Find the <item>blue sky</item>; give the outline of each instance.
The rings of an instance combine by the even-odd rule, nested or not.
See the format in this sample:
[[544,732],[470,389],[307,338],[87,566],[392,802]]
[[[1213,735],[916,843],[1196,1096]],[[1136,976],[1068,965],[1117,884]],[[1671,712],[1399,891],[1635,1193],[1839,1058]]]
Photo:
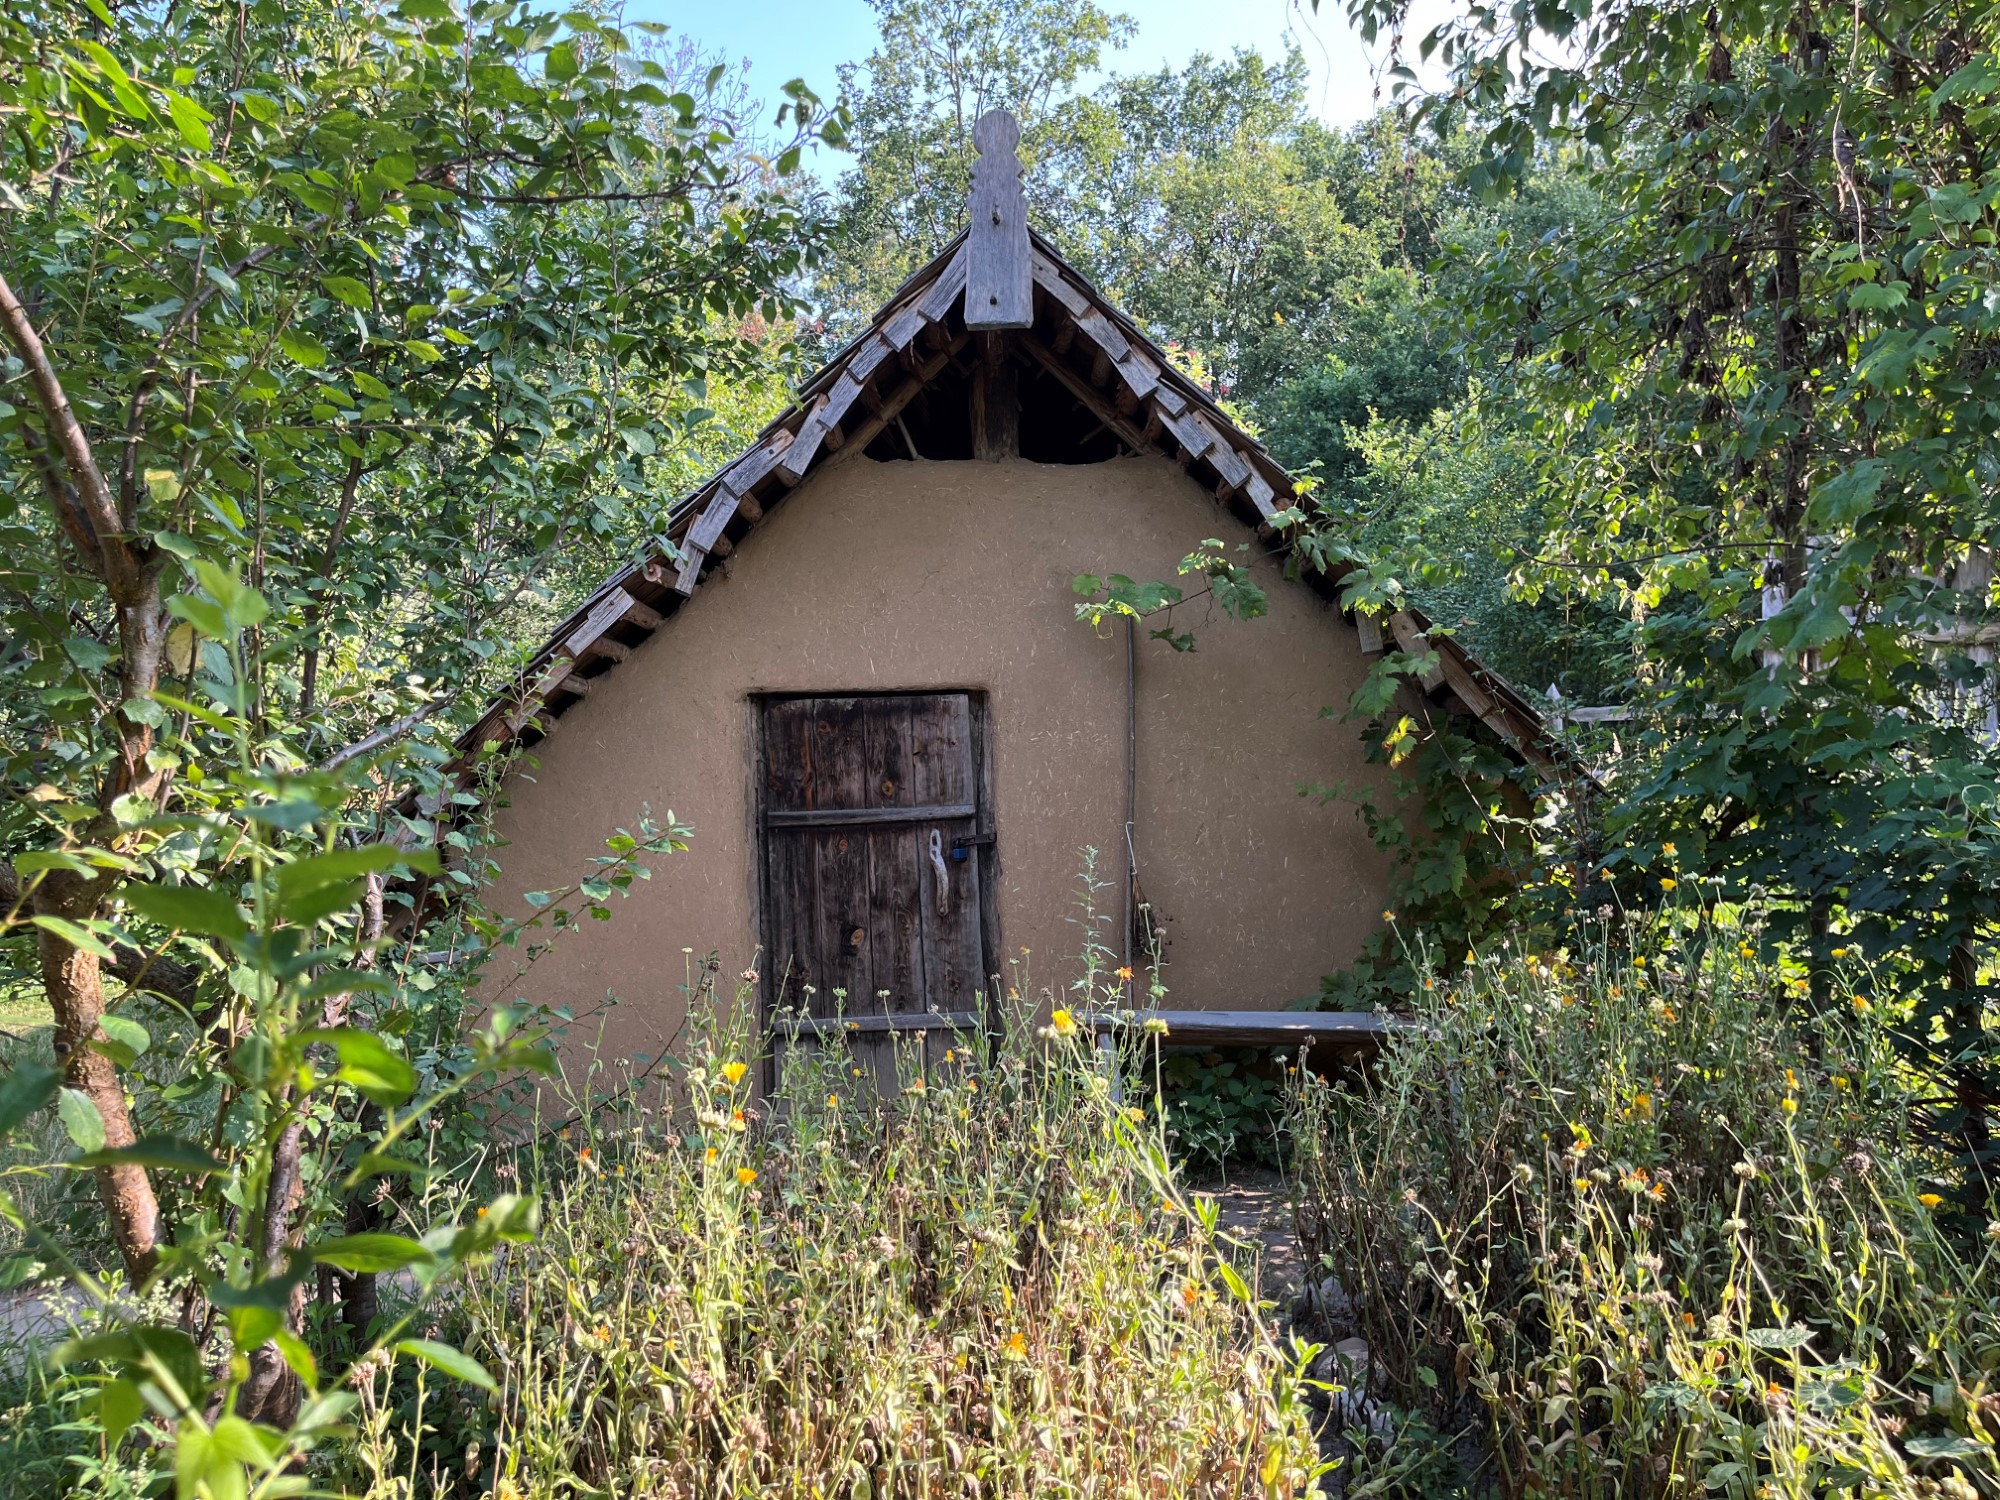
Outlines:
[[[1221,55],[1236,47],[1254,47],[1272,56],[1280,52],[1289,36],[1297,41],[1313,72],[1309,104],[1329,125],[1347,125],[1372,111],[1373,72],[1384,48],[1368,48],[1347,27],[1343,0],[1324,0],[1319,14],[1304,0],[1102,0],[1108,10],[1129,14],[1137,23],[1137,38],[1110,61],[1116,71],[1156,70],[1162,63],[1178,67],[1199,50]],[[862,0],[627,0],[626,20],[662,22],[735,60],[749,59],[752,85],[768,98],[783,81],[800,76],[825,98],[833,96],[837,64],[865,59],[875,39],[872,11]]]

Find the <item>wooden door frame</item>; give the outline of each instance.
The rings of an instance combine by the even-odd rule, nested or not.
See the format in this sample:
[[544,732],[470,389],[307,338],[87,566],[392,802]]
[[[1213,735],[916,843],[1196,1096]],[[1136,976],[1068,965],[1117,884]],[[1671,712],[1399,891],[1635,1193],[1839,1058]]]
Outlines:
[[[760,1046],[768,1042],[783,975],[771,947],[765,734],[765,709],[770,703],[842,698],[875,699],[963,696],[967,699],[975,793],[975,837],[987,841],[971,846],[980,881],[980,938],[986,967],[996,971],[979,976],[980,1010],[987,1018],[989,1035],[999,1008],[988,1004],[990,986],[1004,985],[998,895],[1001,858],[997,841],[990,705],[987,690],[974,687],[940,686],[919,688],[752,691],[745,700],[750,729],[749,774],[754,795],[748,800],[752,915],[756,943],[759,951],[758,1022]],[[774,1050],[766,1067],[767,1087],[775,1087]]]

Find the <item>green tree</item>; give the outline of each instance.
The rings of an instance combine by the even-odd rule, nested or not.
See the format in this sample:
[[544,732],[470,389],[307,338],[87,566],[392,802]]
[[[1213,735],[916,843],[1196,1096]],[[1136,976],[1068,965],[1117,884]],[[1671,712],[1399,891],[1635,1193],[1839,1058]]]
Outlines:
[[[0,402],[4,775],[0,904],[34,943],[68,1085],[102,1123],[95,1175],[119,1255],[133,1284],[184,1264],[129,1103],[107,977],[226,1008],[272,957],[175,915],[233,904],[240,863],[218,825],[253,826],[272,864],[341,836],[349,812],[286,781],[365,769],[468,685],[508,664],[495,622],[531,591],[567,538],[598,525],[612,495],[650,486],[646,462],[697,422],[704,381],[765,360],[744,328],[789,316],[788,287],[814,263],[820,230],[780,181],[810,145],[839,131],[802,84],[789,85],[773,142],[752,155],[703,101],[614,27],[501,3],[462,15],[435,0],[332,6],[200,4],[114,13],[96,0],[38,0],[0,19]],[[259,1124],[260,1150],[295,1152],[303,1098],[266,1090],[263,1062],[222,1036],[205,1065],[277,1113]],[[250,1184],[263,1194],[284,1228],[283,1162]],[[188,1212],[206,1211],[231,1179],[199,1174]],[[179,894],[135,905],[136,886]],[[201,605],[188,569],[209,569]]]
[[[1614,817],[1637,864],[1665,837],[1698,847],[1727,894],[1781,892],[1792,932],[1823,965],[1833,944],[1859,942],[1885,962],[1907,964],[1918,1001],[1905,1044],[1945,1084],[1928,1124],[1961,1152],[1967,1200],[1985,1191],[1996,1084],[1980,953],[1996,922],[1996,756],[1976,710],[1993,692],[1985,659],[2000,442],[1995,237],[2000,225],[2000,119],[1992,108],[2000,30],[1992,12],[1872,0],[1842,11],[1792,5],[1581,5],[1560,15],[1522,3],[1452,17],[1420,42],[1449,72],[1450,87],[1418,108],[1435,121],[1478,120],[1481,148],[1468,182],[1500,194],[1549,151],[1573,152],[1606,210],[1565,233],[1496,242],[1469,287],[1488,340],[1511,343],[1521,362],[1515,391],[1558,492],[1542,578],[1621,596],[1646,621],[1647,671],[1657,691],[1650,774],[1631,779]],[[1350,12],[1369,34],[1405,23],[1400,0],[1356,0]]]
[[842,255],[824,290],[837,331],[872,313],[896,286],[963,227],[974,148],[972,126],[988,110],[1005,107],[1018,119],[1033,221],[1043,227],[1066,222],[1070,211],[1061,177],[1037,166],[1052,155],[1071,156],[1100,133],[1097,108],[1076,92],[1078,83],[1133,34],[1134,22],[1086,0],[873,0],[880,40],[863,65],[843,65],[839,81],[853,108],[855,164],[839,183]]

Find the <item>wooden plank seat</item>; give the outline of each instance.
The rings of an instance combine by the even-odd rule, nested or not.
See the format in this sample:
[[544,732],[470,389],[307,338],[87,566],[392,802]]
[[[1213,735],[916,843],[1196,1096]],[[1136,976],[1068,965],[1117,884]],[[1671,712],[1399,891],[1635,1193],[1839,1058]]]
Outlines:
[[1120,1037],[1148,1038],[1144,1023],[1155,1018],[1168,1027],[1160,1042],[1165,1048],[1268,1047],[1327,1049],[1340,1056],[1366,1057],[1377,1051],[1385,1034],[1404,1024],[1395,1018],[1367,1012],[1203,1010],[1150,1010],[1093,1014],[1086,1018],[1101,1047],[1113,1046]]

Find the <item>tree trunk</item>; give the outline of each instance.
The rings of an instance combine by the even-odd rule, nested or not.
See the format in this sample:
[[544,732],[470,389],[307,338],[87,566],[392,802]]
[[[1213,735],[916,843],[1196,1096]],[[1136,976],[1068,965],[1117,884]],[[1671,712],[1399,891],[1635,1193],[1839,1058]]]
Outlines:
[[[105,1009],[100,958],[44,927],[37,933],[44,985],[55,1019],[55,1049],[63,1064],[65,1082],[92,1101],[103,1121],[107,1148],[129,1147],[137,1140],[113,1059],[88,1044],[101,1035],[99,1023]],[[143,1284],[157,1267],[158,1203],[146,1170],[132,1164],[97,1167],[94,1173],[123,1264],[134,1288]],[[73,922],[96,916],[99,898],[95,883],[59,871],[50,873],[35,890],[35,913]]]
[[[136,490],[114,495],[33,321],[4,276],[0,276],[0,334],[22,359],[46,433],[36,448],[49,456],[38,476],[55,519],[100,582],[116,613],[119,649],[118,706],[103,727],[113,737],[115,754],[96,789],[97,816],[78,833],[87,841],[114,848],[127,841],[119,804],[129,797],[151,802],[164,786],[166,773],[151,767],[152,729],[126,715],[122,704],[149,698],[159,683],[168,623],[160,585],[166,557],[151,541],[138,540]],[[91,1048],[105,1008],[100,959],[45,926],[38,931],[41,965],[67,1078],[98,1107],[110,1147],[130,1146],[136,1137],[112,1059]],[[135,1286],[145,1282],[157,1265],[159,1206],[145,1168],[123,1165],[96,1168],[97,1183],[128,1275]],[[34,913],[75,924],[97,919],[116,888],[112,873],[88,876],[60,870],[47,872],[34,891]]]

